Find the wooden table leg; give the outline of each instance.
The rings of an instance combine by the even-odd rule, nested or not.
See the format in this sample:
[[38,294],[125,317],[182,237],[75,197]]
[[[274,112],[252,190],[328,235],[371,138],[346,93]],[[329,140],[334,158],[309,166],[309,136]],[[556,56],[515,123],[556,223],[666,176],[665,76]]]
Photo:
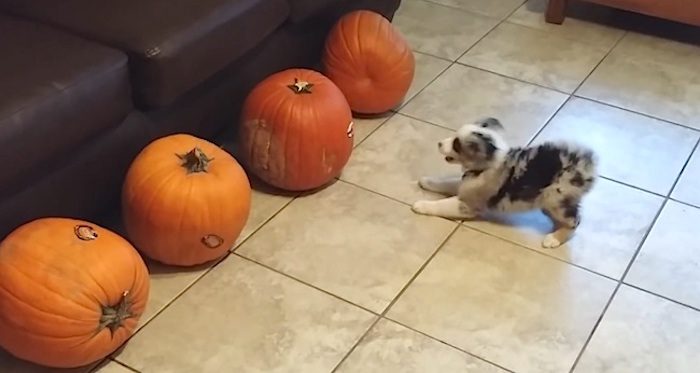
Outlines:
[[568,0],[549,0],[546,12],[545,17],[546,22],[551,23],[558,24],[562,24],[565,18],[565,14],[567,6]]

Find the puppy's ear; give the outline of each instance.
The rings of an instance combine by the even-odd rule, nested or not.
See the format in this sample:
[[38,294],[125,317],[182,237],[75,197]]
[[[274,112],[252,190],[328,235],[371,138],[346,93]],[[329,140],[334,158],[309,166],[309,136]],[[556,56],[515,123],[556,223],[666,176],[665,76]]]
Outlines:
[[455,137],[453,140],[452,147],[454,152],[458,154],[461,154],[462,152],[462,146],[461,142],[458,137]]
[[485,118],[478,121],[479,126],[483,128],[487,128],[497,130],[501,130],[504,128],[500,121],[498,119],[491,117],[487,117],[489,118]]

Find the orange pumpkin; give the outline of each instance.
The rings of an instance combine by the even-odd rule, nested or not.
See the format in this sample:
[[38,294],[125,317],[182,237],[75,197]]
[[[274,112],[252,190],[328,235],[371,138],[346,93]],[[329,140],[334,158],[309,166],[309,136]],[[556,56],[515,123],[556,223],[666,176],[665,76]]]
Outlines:
[[127,174],[122,193],[122,204],[125,227],[130,239],[139,250],[151,258],[166,264],[182,266],[190,266],[204,263],[223,257],[234,244],[246,223],[250,212],[251,190],[248,178],[238,162],[224,150],[205,140],[186,134],[176,134],[156,140],[143,149],[133,162]]
[[70,368],[86,365],[101,359],[115,351],[132,335],[146,306],[149,290],[149,280],[147,268],[135,249],[124,239],[106,229],[84,221],[62,218],[45,218],[30,222],[18,228],[0,243],[0,346],[16,357],[49,367]]
[[414,76],[415,64],[414,56],[407,42],[388,20],[378,13],[366,10],[361,10],[346,14],[334,26],[326,40],[323,57],[324,72],[343,92],[353,111],[364,114],[377,114],[391,110],[401,103],[411,85]]
[[271,75],[253,89],[245,101],[241,121],[240,138],[243,154],[250,170],[267,183],[282,189],[296,191],[313,189],[324,185],[338,176],[349,159],[353,145],[352,113],[342,93],[329,79],[314,71],[302,69],[291,69]]

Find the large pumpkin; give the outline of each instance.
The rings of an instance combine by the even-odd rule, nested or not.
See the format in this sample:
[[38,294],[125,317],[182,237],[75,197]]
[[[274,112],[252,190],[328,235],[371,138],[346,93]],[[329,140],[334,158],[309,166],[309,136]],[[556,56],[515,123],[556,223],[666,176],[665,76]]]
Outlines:
[[176,134],[156,140],[143,149],[130,166],[123,188],[122,197],[123,216],[126,230],[130,239],[139,250],[151,258],[166,264],[182,266],[191,266],[211,261],[221,257],[232,247],[247,222],[250,210],[251,192],[249,181],[244,171],[235,159],[224,150],[205,140],[187,134]]
[[243,154],[250,169],[265,182],[282,189],[296,191],[313,189],[324,185],[339,175],[349,158],[353,145],[353,132],[352,113],[342,93],[329,79],[314,71],[302,69],[291,69],[271,75],[253,89],[245,101],[242,115],[240,139]]
[[343,92],[352,110],[358,113],[369,114],[377,114],[391,110],[401,103],[411,85],[414,76],[415,64],[414,56],[409,46],[401,35],[386,18],[372,11],[362,10],[346,14],[335,25],[327,38],[323,56],[324,72]]
[[86,365],[106,357],[123,344],[134,331],[146,305],[149,291],[148,271],[137,251],[124,239],[106,229],[87,222],[62,218],[44,218],[26,224],[13,231],[0,245],[0,346],[16,357],[49,367],[68,368]]

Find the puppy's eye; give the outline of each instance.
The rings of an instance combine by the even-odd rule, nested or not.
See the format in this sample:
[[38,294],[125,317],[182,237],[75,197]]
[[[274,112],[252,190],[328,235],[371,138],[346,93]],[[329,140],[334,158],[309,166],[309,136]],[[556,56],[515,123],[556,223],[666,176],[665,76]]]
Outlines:
[[476,153],[480,152],[480,146],[478,143],[474,142],[468,142],[467,145],[467,150],[471,153]]
[[457,138],[456,137],[453,141],[452,147],[454,152],[459,154],[462,150],[462,146],[460,140]]

